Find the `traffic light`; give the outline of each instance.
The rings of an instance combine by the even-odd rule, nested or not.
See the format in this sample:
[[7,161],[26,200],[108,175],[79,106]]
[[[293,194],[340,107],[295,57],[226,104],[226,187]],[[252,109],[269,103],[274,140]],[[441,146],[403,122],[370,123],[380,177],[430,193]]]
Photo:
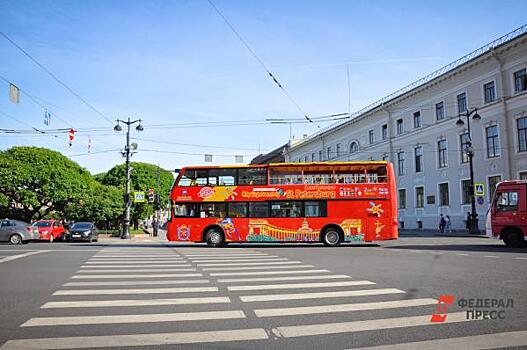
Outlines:
[[154,189],[149,189],[148,196],[148,202],[149,204],[153,204],[155,201],[155,193]]

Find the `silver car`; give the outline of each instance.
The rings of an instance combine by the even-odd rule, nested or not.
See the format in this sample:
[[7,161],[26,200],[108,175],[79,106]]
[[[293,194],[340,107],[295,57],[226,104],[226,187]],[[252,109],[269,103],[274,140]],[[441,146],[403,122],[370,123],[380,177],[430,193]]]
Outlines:
[[0,223],[0,241],[4,241],[9,242],[12,244],[21,244],[27,242],[31,240],[38,239],[39,236],[38,229],[25,222],[17,220],[3,219]]

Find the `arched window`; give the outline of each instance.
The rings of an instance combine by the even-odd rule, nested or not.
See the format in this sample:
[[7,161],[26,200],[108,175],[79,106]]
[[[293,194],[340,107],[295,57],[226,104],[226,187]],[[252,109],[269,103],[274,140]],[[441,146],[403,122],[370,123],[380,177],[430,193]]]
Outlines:
[[359,146],[357,142],[355,141],[353,141],[350,145],[350,154],[354,154],[358,152],[359,150]]

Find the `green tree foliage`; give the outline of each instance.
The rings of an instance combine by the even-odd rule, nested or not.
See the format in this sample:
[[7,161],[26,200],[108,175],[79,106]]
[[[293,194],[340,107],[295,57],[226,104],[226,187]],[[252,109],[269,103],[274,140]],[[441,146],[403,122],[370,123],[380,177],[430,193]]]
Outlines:
[[[154,189],[159,196],[160,204],[162,207],[169,205],[169,193],[174,180],[173,176],[170,172],[152,164],[137,162],[131,162],[131,191],[143,191],[147,192],[150,188]],[[124,190],[126,179],[125,164],[115,166],[111,169],[103,176],[99,178],[102,183],[106,185],[119,187]],[[152,215],[154,206],[142,203],[133,204],[131,216],[132,222],[137,226],[138,220]],[[158,173],[159,175],[159,193],[158,190]]]
[[45,217],[52,211],[63,212],[66,206],[79,200],[89,190],[93,182],[89,172],[58,152],[43,148],[33,147],[14,147],[0,153],[0,215],[28,221]]

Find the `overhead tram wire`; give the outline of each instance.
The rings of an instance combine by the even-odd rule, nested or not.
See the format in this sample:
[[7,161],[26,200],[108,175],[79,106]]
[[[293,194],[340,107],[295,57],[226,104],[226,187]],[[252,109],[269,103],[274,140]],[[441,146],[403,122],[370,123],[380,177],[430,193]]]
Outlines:
[[135,140],[155,143],[162,144],[175,145],[186,146],[202,148],[206,148],[221,149],[230,150],[251,151],[258,151],[258,149],[244,148],[228,147],[224,146],[206,145],[192,144],[175,142],[167,141],[162,141],[154,139],[143,138],[135,137],[131,137],[131,139]]
[[77,93],[65,83],[46,67],[42,64],[2,31],[0,31],[0,36],[2,36],[16,48],[20,51],[33,62],[43,70],[54,80],[61,85],[67,90],[75,97],[79,100],[89,108],[107,121],[113,125],[114,121],[101,112]]
[[[208,2],[223,20],[231,30],[247,49],[251,54],[259,63],[262,66],[269,76],[274,82],[282,91],[286,96],[295,106],[302,114],[307,121],[313,124],[313,121],[287,91],[284,87],[278,80],[275,75],[271,72],[265,64],[251,48],[248,44],[229,21],[223,14],[215,5],[211,0],[207,0]],[[321,127],[317,125],[318,129]]]

